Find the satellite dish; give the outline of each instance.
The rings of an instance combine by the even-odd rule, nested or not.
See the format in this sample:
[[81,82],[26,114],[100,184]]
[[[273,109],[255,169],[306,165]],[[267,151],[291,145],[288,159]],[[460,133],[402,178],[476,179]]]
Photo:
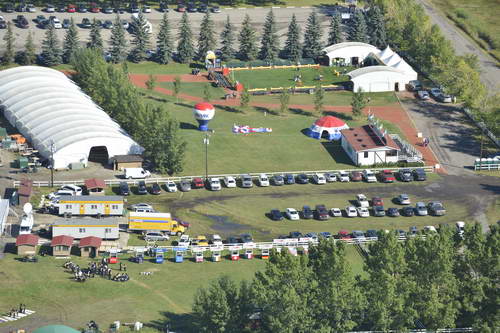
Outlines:
[[29,214],[32,212],[32,205],[31,203],[27,203],[25,204],[24,204],[23,208],[23,212],[28,215]]

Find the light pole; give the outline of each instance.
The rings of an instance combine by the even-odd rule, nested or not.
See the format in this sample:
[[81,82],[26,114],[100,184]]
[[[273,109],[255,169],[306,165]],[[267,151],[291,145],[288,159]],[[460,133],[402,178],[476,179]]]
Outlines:
[[205,133],[205,137],[204,137],[203,141],[205,145],[205,157],[206,181],[208,181],[208,151],[209,139],[210,135],[207,133]]
[[55,186],[54,185],[54,155],[56,148],[55,144],[53,140],[51,140],[50,143],[51,161],[51,187]]

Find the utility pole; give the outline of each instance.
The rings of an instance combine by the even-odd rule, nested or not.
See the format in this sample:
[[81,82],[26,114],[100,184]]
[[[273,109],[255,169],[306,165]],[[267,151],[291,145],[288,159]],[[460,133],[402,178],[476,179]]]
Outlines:
[[51,161],[51,187],[55,186],[54,185],[54,155],[56,148],[55,144],[53,140],[52,139],[50,143]]
[[205,165],[206,173],[205,171],[206,176],[205,180],[208,181],[208,148],[210,135],[207,133],[205,133],[205,137],[203,141],[205,145]]

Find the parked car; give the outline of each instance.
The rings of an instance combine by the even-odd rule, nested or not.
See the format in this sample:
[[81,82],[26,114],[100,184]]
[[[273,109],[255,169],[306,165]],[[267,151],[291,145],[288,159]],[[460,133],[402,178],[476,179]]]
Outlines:
[[428,215],[428,211],[426,206],[424,202],[417,202],[415,206],[415,215],[420,216],[426,216]]
[[148,193],[147,190],[147,189],[145,181],[139,181],[138,184],[138,189],[137,187],[138,194],[139,194],[143,195]]
[[50,22],[55,29],[61,29],[62,27],[61,21],[57,18],[55,17],[51,19]]
[[197,11],[201,13],[207,13],[208,11],[208,6],[206,4],[202,4],[198,7]]
[[0,29],[6,29],[7,27],[7,23],[5,19],[3,18],[5,17],[0,16]]
[[286,174],[284,178],[285,178],[285,184],[289,185],[290,184],[295,184],[295,175],[291,174]]
[[430,91],[430,93],[435,100],[442,103],[451,103],[452,101],[452,97],[449,95],[444,93],[441,89],[437,88],[431,88]]
[[208,246],[209,244],[207,239],[206,236],[202,235],[198,235],[195,239],[196,243],[196,245],[201,246]]
[[77,11],[80,13],[86,13],[88,10],[85,4],[81,3],[77,5]]
[[147,5],[144,5],[142,9],[143,13],[151,13],[151,7]]
[[92,23],[91,22],[88,18],[83,18],[81,23],[81,27],[84,28],[90,28],[92,27]]
[[192,179],[192,188],[197,189],[205,188],[204,187],[204,183],[203,179],[199,177],[196,177]]
[[56,5],[56,11],[60,13],[65,13],[66,11],[66,7],[65,5],[61,3],[61,4]]
[[62,26],[64,29],[68,29],[71,23],[72,22],[68,19],[64,19],[62,22]]
[[76,5],[72,4],[68,4],[70,5],[67,5],[66,10],[68,13],[75,13],[76,11]]
[[169,240],[169,236],[158,231],[149,231],[145,233],[144,238],[147,241],[164,241]]
[[374,206],[373,208],[373,212],[374,216],[379,217],[383,217],[387,214],[385,214],[385,210],[383,206]]
[[274,175],[272,179],[273,180],[273,184],[276,186],[280,186],[284,185],[284,177],[281,175]]
[[327,182],[336,182],[337,180],[337,176],[336,174],[332,172],[327,172],[329,173],[325,173],[325,175],[324,175]]
[[364,232],[363,232],[359,230],[356,230],[352,232],[352,236],[355,240],[359,241],[363,241],[367,239],[366,238]]
[[19,12],[26,12],[26,5],[24,3],[20,3],[17,7],[16,5],[16,11]]
[[437,232],[436,228],[434,226],[430,225],[431,226],[424,226],[424,230],[423,228],[424,233],[433,233]]
[[180,12],[185,12],[186,10],[186,8],[184,4],[179,4],[177,7],[177,11]]
[[240,235],[240,239],[241,239],[243,243],[249,243],[253,242],[253,238],[250,234],[246,233]]
[[348,206],[345,208],[346,216],[349,217],[357,217],[358,215],[358,213],[355,207],[353,206]]
[[422,90],[423,87],[420,81],[418,80],[412,80],[410,81],[409,81],[408,85],[411,90],[414,91]]
[[21,15],[22,17],[17,19],[17,23],[20,28],[25,29],[29,28],[29,23],[27,19],[23,16]]
[[187,192],[191,190],[191,181],[188,179],[182,179],[179,185],[180,190],[183,192]]
[[326,209],[325,205],[319,204],[321,205],[316,205],[315,210],[316,214],[316,218],[319,220],[328,220],[329,218],[328,210]]
[[223,242],[221,236],[217,234],[213,234],[209,236],[209,244],[218,245],[223,245]]
[[430,98],[430,97],[429,93],[425,90],[419,90],[417,93],[417,97],[422,100],[429,100]]
[[221,188],[221,183],[219,178],[210,178],[209,185],[210,183],[210,189],[213,191],[220,191],[222,187]]
[[223,181],[225,186],[228,188],[232,188],[236,187],[236,181],[234,177],[230,176],[226,176]]
[[129,206],[129,209],[133,210],[131,211],[144,210],[149,210],[153,211],[154,210],[152,206],[152,205],[145,203],[136,203],[138,204],[133,204]]
[[357,212],[359,216],[364,218],[366,217],[370,217],[369,211],[367,207],[357,207]]
[[351,235],[348,230],[343,229],[339,231],[337,237],[342,240],[350,240],[352,238]]
[[309,206],[305,205],[304,205],[302,209],[302,217],[305,219],[311,219],[313,218],[313,214],[312,210]]
[[27,12],[32,13],[36,12],[36,7],[32,4],[27,4],[26,9]]
[[372,206],[382,206],[384,205],[383,200],[381,197],[373,197],[372,200]]
[[342,217],[342,211],[338,208],[331,208],[330,212],[333,217]]
[[103,27],[106,29],[112,29],[113,27],[113,22],[110,20],[106,20],[105,22],[104,20]]
[[406,194],[399,194],[397,198],[397,202],[402,205],[407,205],[411,204],[411,201],[408,195]]
[[83,194],[83,189],[79,186],[72,184],[67,184],[60,187],[60,190],[65,190],[70,191],[72,192],[74,196],[79,196]]
[[127,182],[120,182],[119,187],[119,191],[120,195],[124,196],[128,196],[130,193],[129,184],[128,186]]
[[411,182],[413,179],[412,171],[409,169],[400,169],[398,173],[400,181],[405,182]]
[[312,239],[310,240],[314,241],[318,241],[318,237],[319,237],[317,233],[315,232],[310,232],[306,234],[303,236],[306,238]]
[[391,183],[395,181],[396,180],[392,171],[388,170],[384,170],[379,173],[381,182],[387,183]]
[[465,230],[465,223],[462,221],[457,221],[455,225],[456,226],[456,230],[459,236],[463,238]]
[[196,4],[194,3],[189,3],[187,6],[187,11],[190,13],[196,13],[197,11]]
[[406,236],[407,236],[405,231],[400,229],[396,229],[398,230],[395,230],[396,237],[401,238],[406,238]]
[[409,206],[405,206],[407,207],[403,207],[401,211],[403,216],[410,217],[414,216],[414,211],[413,207]]
[[183,234],[185,235],[181,235],[177,243],[178,246],[181,247],[188,247],[190,244],[190,239],[189,235]]
[[139,5],[138,7],[137,3],[130,3],[128,8],[130,13],[139,13],[140,9],[139,11]]
[[442,216],[446,214],[446,211],[444,207],[441,202],[437,201],[432,201],[427,205],[428,211],[431,215],[438,216]]
[[300,184],[308,184],[309,182],[308,176],[305,174],[299,174],[297,177],[297,183]]
[[280,210],[276,209],[272,209],[270,212],[271,219],[277,221],[283,220],[283,215]]
[[3,11],[6,13],[13,13],[14,11],[14,5],[11,3],[5,3],[3,7]]
[[161,2],[159,7],[159,11],[165,13],[165,12],[169,12],[169,9],[168,4],[164,3],[166,2]]
[[260,174],[258,178],[258,182],[259,186],[263,187],[267,187],[271,184],[269,184],[269,179],[266,174]]
[[320,232],[319,235],[319,237],[326,239],[328,239],[332,237],[331,233],[329,232]]
[[48,19],[43,15],[37,15],[35,19],[34,18],[34,22],[40,25],[41,25]]
[[425,181],[426,179],[426,174],[425,170],[421,168],[417,168],[412,171],[414,179],[414,180],[419,181]]
[[369,202],[367,198],[364,194],[357,194],[356,197],[356,201],[358,206],[361,207],[369,207]]
[[245,174],[241,176],[241,183],[243,188],[249,188],[253,187],[253,181],[251,176],[247,174]]
[[221,13],[221,10],[219,6],[212,6],[210,10],[211,10],[212,13]]
[[95,13],[99,13],[101,11],[99,6],[97,4],[93,3],[90,6],[90,12]]
[[367,169],[363,171],[363,177],[365,181],[369,183],[373,182],[377,182],[377,179],[375,174],[371,170]]
[[352,171],[350,175],[350,180],[353,182],[359,182],[363,180],[363,174],[361,172],[357,171]]
[[399,210],[398,208],[390,207],[392,208],[388,208],[387,213],[388,216],[392,217],[396,217],[400,216]]
[[338,175],[337,177],[338,181],[343,182],[348,182],[350,181],[349,174],[345,171],[339,171]]
[[372,238],[372,239],[374,238],[378,239],[378,234],[377,230],[371,229],[370,229],[366,231],[366,237],[368,238]]
[[157,183],[153,183],[151,187],[151,191],[150,189],[151,194],[156,195],[162,194],[161,193],[161,189],[159,184]]
[[168,180],[165,184],[165,186],[168,192],[172,193],[177,192],[178,189],[176,183],[174,181]]
[[285,216],[286,215],[288,219],[293,220],[299,220],[300,218],[299,214],[297,210],[293,208],[287,208],[285,212]]
[[318,184],[326,184],[326,179],[324,175],[320,173],[317,173],[313,175],[313,179],[314,183]]
[[417,235],[418,233],[418,228],[416,226],[412,226],[408,228],[410,229],[409,230],[408,235],[413,237]]

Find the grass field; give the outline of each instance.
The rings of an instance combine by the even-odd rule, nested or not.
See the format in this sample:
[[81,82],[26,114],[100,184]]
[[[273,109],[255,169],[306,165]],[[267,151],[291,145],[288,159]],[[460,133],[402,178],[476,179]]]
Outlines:
[[[224,97],[225,93],[224,89],[219,87],[215,87],[210,83],[203,83],[185,82],[181,82],[181,94],[187,94],[193,96],[204,97],[204,90],[207,85],[209,88],[211,99],[221,99]],[[173,82],[160,82],[157,86],[174,91]]]
[[[318,69],[308,68],[302,68],[298,71],[289,68],[285,69],[246,70],[231,71],[230,77],[239,82],[249,89],[256,88],[264,88],[271,87],[275,88],[296,86],[294,80],[295,76],[300,74],[302,77],[303,86],[315,86],[319,84],[323,85],[340,84],[338,83],[349,81],[349,78],[345,75],[336,76],[333,71],[333,67],[322,67]],[[316,80],[319,74],[323,75],[323,80],[321,81]],[[345,67],[337,70],[345,70],[350,71],[350,68]]]

